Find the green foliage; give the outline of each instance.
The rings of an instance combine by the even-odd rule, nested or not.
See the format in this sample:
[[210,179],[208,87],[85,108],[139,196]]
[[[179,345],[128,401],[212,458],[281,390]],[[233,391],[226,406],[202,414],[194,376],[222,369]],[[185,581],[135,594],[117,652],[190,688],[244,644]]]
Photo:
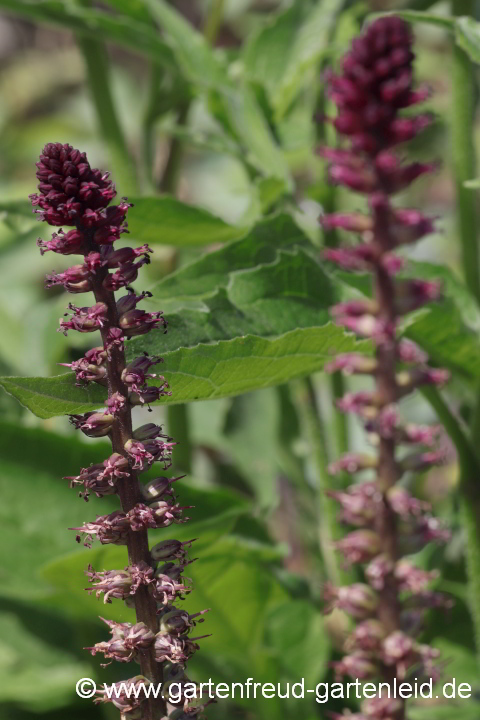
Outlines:
[[188,246],[200,246],[215,243],[226,242],[242,236],[247,232],[247,228],[232,226],[203,209],[193,207],[180,202],[173,197],[144,197],[131,199],[134,205],[129,214],[129,230],[135,240],[144,243],[173,245],[177,247]]
[[40,378],[5,377],[0,380],[2,387],[26,407],[39,417],[46,419],[59,415],[74,414],[87,411],[102,404],[106,397],[106,390],[100,386],[93,385],[86,388],[80,388],[75,385],[75,378],[68,373],[56,377]]
[[267,25],[253,34],[245,46],[244,55],[245,70],[248,78],[260,84],[266,91],[276,119],[281,119],[289,109],[296,95],[305,85],[306,77],[314,77],[319,62],[324,54],[329,51],[328,42],[335,21],[342,4],[339,0],[323,0],[313,3],[294,3],[281,13],[273,17]]
[[[43,291],[43,273],[73,263],[49,253],[41,263],[34,247],[38,226],[26,197],[34,189],[33,164],[43,143],[56,139],[86,148],[95,167],[112,168],[119,192],[134,200],[128,224],[133,243],[150,243],[158,252],[134,288],[153,290],[145,309],[164,309],[169,331],[136,338],[126,344],[129,359],[146,350],[164,357],[163,372],[173,393],[161,403],[195,403],[181,409],[192,447],[192,479],[176,482],[182,504],[192,505],[190,523],[151,533],[151,540],[197,538],[191,571],[195,589],[184,605],[193,612],[210,606],[201,652],[193,659],[191,673],[197,680],[276,682],[305,678],[310,688],[325,678],[333,650],[318,606],[330,559],[321,546],[325,528],[319,482],[331,449],[339,444],[330,400],[340,389],[317,377],[307,381],[318,404],[312,438],[304,426],[301,399],[288,382],[321,371],[332,355],[353,350],[370,352],[369,342],[360,343],[330,321],[329,308],[339,299],[371,292],[366,276],[345,276],[323,261],[315,220],[321,212],[344,207],[345,197],[325,184],[324,163],[313,156],[314,138],[331,134],[330,126],[312,126],[313,113],[331,115],[323,90],[324,66],[335,62],[368,13],[367,3],[321,0],[275,3],[260,13],[256,4],[230,0],[212,34],[209,2],[172,3],[161,0],[110,0],[92,4],[74,0],[0,0],[0,10],[32,22],[39,44],[22,66],[29,83],[18,82],[14,71],[24,53],[5,55],[1,135],[0,251],[2,256],[0,299],[0,409],[0,477],[4,542],[0,548],[0,714],[8,720],[85,716],[85,704],[75,703],[74,684],[82,675],[111,680],[118,669],[104,671],[82,648],[108,635],[96,616],[133,621],[133,613],[117,602],[107,605],[86,593],[85,567],[118,568],[127,565],[126,548],[94,545],[92,551],[76,545],[71,528],[119,506],[115,496],[84,503],[62,478],[108,456],[109,444],[72,437],[63,415],[101,408],[107,392],[101,387],[76,388],[72,372],[56,376],[56,363],[78,357],[94,341],[90,335],[65,339],[54,331],[66,297]],[[450,665],[445,671],[478,690],[471,616],[478,615],[479,458],[466,422],[476,411],[480,316],[473,286],[474,250],[461,275],[454,250],[459,243],[447,216],[444,237],[415,257],[434,258],[436,264],[409,260],[404,276],[443,280],[446,299],[412,314],[401,330],[428,352],[433,362],[453,371],[455,396],[427,387],[410,414],[427,414],[427,402],[444,425],[458,453],[462,512],[453,501],[449,506],[456,537],[443,561],[451,575],[441,584],[459,599],[450,623],[436,615],[426,625]],[[450,60],[419,26],[418,72],[446,93],[431,107],[442,120],[449,109],[457,133],[452,149],[457,184],[474,208],[478,172],[473,168],[474,92],[454,79],[455,103],[446,76]],[[208,708],[211,719],[314,720],[326,714],[318,704],[256,698]],[[478,20],[404,8],[405,19],[444,30],[463,59],[463,79],[474,77],[470,61],[480,62]],[[411,720],[442,720],[453,713],[466,720],[478,717],[478,701],[412,703]],[[452,210],[445,174],[407,200],[434,215]],[[59,64],[75,52],[68,35],[42,34],[43,25],[70,32],[83,52],[74,73],[60,73]],[[179,180],[170,197],[154,195],[172,155]],[[414,148],[419,155],[447,154],[449,124],[442,135]],[[444,475],[421,484],[427,498],[453,482],[455,459]],[[464,250],[476,234],[476,222],[463,222],[469,233]],[[164,423],[165,408],[153,407],[153,421]],[[49,422],[42,431],[24,409]],[[88,717],[102,718],[104,710],[88,706]],[[314,464],[315,438],[324,443]],[[470,578],[467,588],[464,554],[468,559]]]
[[38,21],[68,29],[81,34],[105,41],[111,41],[140,53],[163,65],[172,66],[174,62],[170,49],[161,39],[151,24],[136,21],[133,17],[116,16],[90,8],[76,2],[63,2],[59,0],[0,0],[0,8],[13,12],[34,21]]

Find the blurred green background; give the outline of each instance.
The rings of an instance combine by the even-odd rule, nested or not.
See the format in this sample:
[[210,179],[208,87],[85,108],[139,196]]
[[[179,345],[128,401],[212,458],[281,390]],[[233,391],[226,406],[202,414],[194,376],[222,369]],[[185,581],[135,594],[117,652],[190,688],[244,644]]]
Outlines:
[[[111,169],[120,195],[152,197],[165,191],[226,221],[212,241],[199,230],[199,241],[171,237],[154,214],[145,230],[138,210],[131,242],[151,242],[156,252],[135,287],[149,287],[184,265],[242,235],[264,216],[282,210],[291,214],[313,249],[323,242],[317,222],[322,208],[350,206],[358,201],[326,185],[324,163],[313,150],[332,130],[312,117],[327,110],[322,81],[325,66],[339,57],[370,12],[416,3],[250,0],[179,0],[171,4],[125,0],[108,2],[0,0],[0,375],[58,375],[58,364],[79,357],[89,345],[89,337],[57,334],[58,320],[71,297],[44,286],[44,273],[68,267],[67,257],[39,255],[35,239],[49,237],[49,228],[37,222],[24,201],[35,189],[35,162],[45,142],[66,142],[87,151],[92,166]],[[191,675],[197,680],[295,682],[304,677],[308,688],[331,677],[329,666],[347,630],[346,619],[339,613],[325,620],[322,614],[322,588],[333,560],[324,542],[324,503],[318,482],[327,460],[335,458],[348,430],[356,446],[364,442],[355,424],[347,428],[331,409],[335,388],[321,375],[232,397],[155,409],[148,419],[162,423],[181,441],[173,469],[189,472],[178,485],[182,502],[193,505],[191,524],[174,529],[179,540],[198,536],[192,573],[196,588],[185,604],[188,609],[212,608],[202,629],[212,634],[191,663]],[[105,606],[85,593],[84,567],[121,567],[127,562],[123,548],[78,548],[70,528],[117,507],[115,498],[82,502],[62,478],[106,457],[108,444],[76,436],[65,418],[37,419],[3,391],[0,395],[0,716],[5,720],[116,718],[117,711],[77,699],[73,688],[80,677],[94,677],[99,683],[134,674],[129,666],[102,668],[83,648],[107,637],[97,614],[125,621],[130,615],[119,603]],[[452,85],[450,71],[450,41],[444,29],[421,24],[417,28],[417,72],[434,90],[429,106],[437,120],[411,151],[418,158],[440,157],[442,165],[434,177],[417,185],[408,201],[440,217],[438,233],[413,252],[413,259],[445,264],[453,279],[460,275],[460,247],[454,233],[454,187],[450,162]],[[457,465],[453,448],[448,465],[416,480],[416,488],[454,528],[449,547],[421,555],[424,566],[442,568],[443,588],[455,594],[456,606],[448,617],[432,614],[425,634],[446,652],[447,673],[480,689],[466,595],[463,536],[456,493]],[[222,702],[208,710],[212,719],[322,718],[343,704],[317,705],[311,697],[302,701],[270,700]],[[480,713],[477,694],[470,702],[414,706],[410,720],[445,718],[454,712],[460,720],[477,720]],[[165,315],[196,309],[200,300],[163,296]],[[436,420],[427,404],[418,398],[407,403],[406,416]],[[470,390],[461,381],[452,385],[459,409],[468,408]],[[217,69],[203,50],[208,46],[228,80],[216,77]],[[436,3],[436,12],[449,14],[449,3]],[[220,273],[219,284],[229,282],[225,267]],[[196,32],[192,38],[178,18]]]

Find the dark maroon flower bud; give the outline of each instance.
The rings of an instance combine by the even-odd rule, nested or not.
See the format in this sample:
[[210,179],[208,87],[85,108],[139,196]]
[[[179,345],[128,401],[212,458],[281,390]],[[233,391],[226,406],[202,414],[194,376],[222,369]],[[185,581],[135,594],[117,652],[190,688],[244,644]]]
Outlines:
[[94,587],[86,589],[90,595],[93,591],[98,599],[104,592],[104,603],[111,603],[111,598],[124,599],[130,595],[132,584],[132,578],[128,570],[114,570],[99,572],[94,571],[90,565],[85,573]]
[[[151,586],[153,595],[159,604],[166,606],[171,604],[177,599],[182,599],[192,590],[180,575],[176,578],[158,571],[155,572],[155,579]],[[180,567],[180,574],[182,569],[179,565],[174,567]]]
[[406,591],[417,594],[427,589],[428,585],[433,581],[438,578],[439,574],[438,570],[426,571],[414,566],[408,559],[401,559],[395,564],[394,575],[400,590]]
[[366,716],[367,720],[388,720],[391,718],[397,717],[399,713],[403,711],[403,703],[399,698],[389,697],[386,693],[380,697],[373,698],[365,701],[362,704],[362,709]]
[[93,332],[102,327],[106,321],[107,313],[107,307],[104,303],[100,302],[89,308],[87,307],[79,308],[71,304],[68,306],[72,313],[72,319],[68,321],[61,319],[59,331],[67,335],[69,328],[81,332]]
[[107,435],[110,433],[114,420],[114,416],[106,412],[105,413],[97,412],[89,412],[82,415],[69,415],[70,422],[74,425],[76,429],[80,429],[83,433],[89,437],[102,437]]
[[343,412],[356,414],[366,418],[373,418],[377,416],[378,411],[375,405],[375,398],[373,393],[365,391],[361,391],[356,393],[347,393],[344,397],[337,401],[337,408]]
[[369,619],[359,623],[348,638],[345,645],[347,651],[357,650],[369,652],[377,651],[380,647],[387,634],[384,626],[379,620],[373,619]]
[[344,555],[346,566],[353,564],[367,562],[377,555],[381,550],[382,542],[380,536],[372,530],[358,530],[350,533],[340,540],[335,543],[335,547]]
[[138,648],[146,648],[153,644],[155,637],[154,633],[142,622],[139,622],[129,627],[125,634],[125,646],[129,649],[134,650]]
[[425,216],[420,212],[414,209],[397,209],[394,213],[395,220],[390,229],[390,235],[397,246],[399,246],[416,242],[426,235],[433,233],[435,229],[433,220]]
[[158,327],[162,327],[166,333],[167,323],[162,312],[149,313],[143,310],[135,309],[126,312],[119,317],[119,325],[126,337],[131,337],[145,334]]
[[414,497],[404,488],[397,485],[389,489],[386,495],[389,504],[393,511],[402,517],[407,518],[410,516],[417,516],[430,509],[429,503],[424,502]]
[[90,493],[93,492],[97,497],[101,497],[116,493],[116,487],[114,479],[109,477],[104,474],[104,464],[95,464],[87,468],[83,468],[78,476],[68,476],[64,478],[70,480],[70,486],[83,485],[84,491],[80,492],[79,496],[84,498],[87,502]]
[[387,666],[396,664],[403,661],[407,661],[412,652],[413,646],[414,644],[411,638],[401,631],[395,631],[386,638],[383,643],[383,661]]
[[373,657],[368,654],[361,651],[357,651],[345,656],[339,661],[331,663],[336,678],[339,679],[345,675],[362,680],[370,679],[378,675],[378,667]]
[[375,374],[378,364],[375,358],[355,353],[347,353],[336,356],[333,361],[332,361],[325,366],[325,371],[330,373],[340,371],[344,372],[346,375],[361,374]]
[[110,327],[107,334],[107,339],[105,344],[105,348],[108,358],[110,358],[112,349],[117,348],[120,350],[123,350],[125,337],[121,329],[117,327]]
[[173,539],[171,540],[165,540],[158,543],[151,549],[151,556],[154,561],[163,560],[170,560],[179,559],[182,561],[186,561],[187,556],[187,552],[194,540],[181,542]]
[[156,637],[154,646],[155,650],[155,658],[157,662],[185,663],[198,647],[195,643],[189,642],[184,638],[180,638],[167,633],[159,632]]
[[106,207],[115,195],[115,190],[108,178],[108,174],[102,174],[99,170],[91,169],[85,154],[74,149],[69,145],[63,145],[59,143],[51,143],[46,145],[37,164],[37,173],[39,194],[30,196],[34,207],[38,207],[38,212],[42,220],[54,225],[73,225],[79,222],[84,222],[87,214]]
[[134,463],[133,468],[141,471],[147,469],[155,461],[162,461],[167,468],[170,464],[170,459],[172,448],[176,443],[166,436],[161,436],[151,440],[146,440],[142,442],[138,440],[132,439],[128,440],[125,444],[125,449],[129,456],[133,459]]
[[332,183],[343,185],[357,192],[368,194],[374,191],[377,186],[377,180],[374,173],[369,169],[355,169],[342,165],[332,165],[329,170],[329,177]]
[[326,259],[337,264],[343,269],[349,271],[363,272],[381,263],[390,274],[395,274],[404,268],[404,260],[394,255],[385,254],[380,259],[374,247],[369,244],[364,244],[352,247],[331,248],[324,250],[323,254]]
[[[88,351],[84,357],[71,363],[59,363],[60,365],[71,368],[75,372],[77,384],[79,386],[84,386],[93,381],[103,385],[106,384],[107,370],[104,360],[96,361],[92,351]],[[105,355],[102,346],[101,351]],[[97,347],[93,350],[99,350]]]
[[85,241],[84,234],[80,231],[75,229],[65,233],[61,230],[57,233],[53,233],[51,241],[44,241],[38,237],[37,244],[42,255],[46,252],[51,251],[65,255],[82,253]]
[[142,356],[138,357],[133,361],[123,370],[121,378],[125,384],[129,385],[131,390],[138,393],[146,383],[147,379],[152,379],[157,377],[157,374],[147,372],[151,367],[164,361],[159,357],[150,357],[146,352]]
[[370,562],[365,571],[365,576],[372,587],[376,590],[381,591],[385,586],[385,580],[394,572],[394,563],[387,555],[381,554],[376,557]]
[[148,503],[156,500],[162,499],[164,495],[174,496],[174,492],[172,487],[172,483],[185,476],[179,476],[174,478],[158,477],[141,486],[141,491],[143,496]]
[[320,221],[325,230],[340,229],[357,233],[364,233],[373,229],[373,221],[371,217],[357,213],[345,214],[339,213],[332,214],[321,216]]
[[143,257],[145,262],[149,262],[149,253],[153,252],[146,243],[145,245],[137,248],[132,248],[128,247],[117,250],[108,254],[103,264],[110,268],[118,268],[128,263],[132,263],[139,257]]
[[77,542],[81,542],[81,536],[85,535],[84,544],[86,547],[90,547],[95,538],[99,540],[101,544],[109,544],[124,545],[130,528],[130,524],[125,513],[120,511],[115,511],[109,515],[99,516],[96,521],[84,523],[83,527],[69,528],[77,531]]
[[91,278],[91,274],[87,267],[84,265],[76,265],[69,268],[64,273],[55,273],[47,274],[45,287],[48,289],[56,285],[62,285],[69,293],[81,293],[90,291],[92,289]]
[[402,338],[397,345],[397,354],[400,361],[411,364],[424,363],[428,362],[428,355],[413,342]]
[[85,256],[85,266],[89,269],[91,273],[95,273],[103,264],[103,258],[101,253],[92,251]]
[[110,398],[105,401],[108,413],[114,416],[118,414],[125,406],[126,402],[126,398],[118,392],[115,392]]
[[441,450],[437,451],[431,451],[411,454],[402,459],[401,466],[404,471],[408,471],[421,472],[429,469],[434,466],[444,464],[446,460],[445,452]]
[[327,582],[324,589],[324,599],[327,604],[325,610],[326,614],[336,608],[343,610],[355,618],[361,620],[369,618],[376,613],[378,602],[378,596],[368,585],[360,583],[354,583],[350,585],[336,588]]
[[345,492],[337,491],[328,491],[328,495],[340,503],[342,510],[339,520],[347,524],[361,527],[370,525],[379,512],[382,496],[374,482],[368,482],[350,486]]
[[351,474],[358,472],[364,469],[372,469],[377,467],[378,461],[375,457],[352,453],[347,453],[332,463],[327,467],[330,474],[335,475],[341,472],[345,472]]
[[[105,689],[96,691],[99,696],[95,701],[97,703],[111,702],[122,714],[122,718],[128,718],[128,720],[138,720],[143,717],[143,711],[141,707],[147,697],[145,689],[153,683],[142,675],[138,675],[133,678],[119,682],[109,686],[108,693]],[[141,714],[136,713],[139,709]]]
[[395,291],[395,308],[398,314],[406,314],[422,307],[429,302],[441,300],[443,293],[443,288],[441,283],[431,282],[420,280],[405,280],[396,282]]
[[121,266],[112,274],[107,274],[103,282],[103,286],[108,290],[115,292],[124,287],[126,287],[132,283],[137,279],[139,270],[146,261],[139,261],[136,263],[127,263]]
[[129,393],[129,401],[131,405],[149,405],[164,396],[170,396],[172,393],[168,389],[168,384],[165,380],[162,385],[154,386],[146,386],[139,391]]

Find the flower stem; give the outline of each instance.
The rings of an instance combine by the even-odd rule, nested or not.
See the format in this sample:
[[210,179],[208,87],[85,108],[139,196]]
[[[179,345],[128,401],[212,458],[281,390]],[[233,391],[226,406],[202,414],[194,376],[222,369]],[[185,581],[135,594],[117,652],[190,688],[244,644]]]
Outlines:
[[[464,187],[464,182],[476,177],[476,163],[474,142],[475,78],[473,65],[463,49],[453,40],[452,57],[452,134],[454,177],[456,190],[458,228],[462,247],[463,265],[466,284],[473,296],[480,302],[480,278],[476,202],[475,193]],[[472,0],[453,0],[451,9],[455,15],[470,15],[473,8]]]
[[[118,316],[114,292],[103,288],[103,281],[109,271],[104,268],[97,271],[92,282],[96,302],[103,302],[107,307],[107,321],[101,329],[102,340],[107,348],[109,328],[118,327]],[[124,348],[113,347],[107,360],[108,396],[118,393],[127,398],[128,391],[120,375],[126,366]],[[150,628],[155,635],[158,631],[158,624],[156,602],[144,584],[138,588],[134,596],[137,622],[142,622]],[[130,407],[127,402],[116,414],[116,420],[112,427],[111,438],[113,452],[126,456],[124,445],[132,436],[132,420]],[[127,477],[119,478],[117,486],[123,511],[126,513],[139,503],[143,502],[136,472],[130,469]],[[127,545],[129,564],[134,565],[145,562],[151,566],[147,530],[129,531]],[[156,662],[154,648],[153,646],[139,651],[141,673],[157,686],[163,682],[162,665]],[[157,699],[149,698],[146,704],[146,714],[144,720],[159,720],[165,715],[166,706],[161,697]]]

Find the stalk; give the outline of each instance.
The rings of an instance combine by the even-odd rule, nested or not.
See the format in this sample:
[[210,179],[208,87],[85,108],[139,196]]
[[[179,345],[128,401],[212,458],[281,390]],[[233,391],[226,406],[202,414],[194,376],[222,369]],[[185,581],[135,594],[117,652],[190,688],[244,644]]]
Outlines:
[[[425,607],[449,606],[448,599],[426,590],[434,574],[423,571],[405,558],[422,549],[430,541],[444,542],[449,536],[425,506],[398,483],[405,472],[421,471],[443,461],[443,453],[434,449],[426,452],[415,446],[435,447],[436,429],[404,423],[397,409],[398,400],[422,386],[441,386],[449,379],[446,371],[428,368],[426,355],[418,347],[396,336],[400,318],[441,296],[441,285],[420,280],[398,280],[395,276],[404,263],[395,253],[397,247],[414,243],[433,230],[433,222],[415,209],[397,209],[391,198],[422,175],[435,169],[433,164],[404,164],[394,150],[395,146],[415,137],[430,121],[427,115],[403,117],[400,110],[425,100],[428,91],[412,87],[413,38],[409,26],[397,17],[385,17],[374,22],[354,42],[341,64],[342,74],[329,76],[329,91],[338,113],[333,122],[339,135],[347,138],[347,147],[323,148],[322,153],[330,162],[329,179],[367,196],[370,211],[369,215],[333,213],[323,217],[324,230],[341,229],[361,237],[360,245],[326,248],[325,257],[345,270],[371,272],[373,285],[373,299],[345,301],[330,310],[336,323],[373,342],[374,357],[353,353],[339,356],[326,367],[327,371],[372,376],[373,390],[349,393],[337,403],[341,411],[358,415],[375,450],[367,454],[348,453],[330,465],[331,474],[369,472],[373,479],[351,485],[346,491],[328,492],[341,504],[341,521],[356,528],[335,544],[349,564],[364,564],[367,583],[326,589],[327,610],[338,606],[360,622],[345,643],[346,656],[334,664],[336,676],[381,680],[390,686],[390,695],[365,700],[357,720],[405,719],[405,700],[394,695],[394,689],[411,671],[436,678],[437,651],[416,641]],[[401,444],[416,449],[399,459],[398,448]]]
[[[480,302],[480,277],[477,221],[476,194],[464,186],[465,181],[476,177],[475,126],[476,85],[474,65],[453,38],[452,43],[452,128],[453,166],[456,194],[457,222],[462,250],[463,267],[466,284],[473,296]],[[480,606],[478,600],[480,596],[480,506],[474,478],[478,472],[478,464],[456,445],[460,462],[460,499],[466,534],[466,556],[469,581],[470,603],[476,638],[477,656],[480,663]],[[480,388],[477,388],[471,426],[471,435],[474,445],[480,435]],[[473,15],[473,0],[455,0],[452,4],[452,13],[459,16],[466,15]]]
[[[107,347],[110,328],[118,328],[119,320],[114,293],[105,289],[103,283],[108,273],[105,267],[96,272],[91,282],[96,302],[104,302],[108,308],[107,320],[100,331],[103,343]],[[128,398],[128,388],[121,378],[126,366],[124,347],[114,347],[106,361],[109,399],[117,393]],[[158,631],[157,605],[147,586],[140,586],[134,596],[135,611],[137,622],[143,622],[155,635]],[[124,446],[133,435],[131,407],[127,404],[116,413],[116,419],[111,432],[112,451],[126,457]],[[144,500],[141,493],[137,473],[129,468],[128,476],[119,478],[117,485],[118,493],[123,511],[127,513]],[[129,530],[127,538],[127,546],[129,565],[135,565],[145,562],[149,567],[152,563],[149,548],[148,533],[145,529],[135,532]],[[162,665],[156,662],[153,646],[139,651],[141,674],[148,678],[157,685],[163,683]],[[165,714],[167,706],[160,696],[159,700],[149,697],[145,711],[145,720],[160,720]],[[92,238],[92,233],[80,226],[79,230],[84,232],[91,250],[95,252],[95,244]]]
[[[72,330],[83,333],[100,331],[102,345],[88,350],[84,357],[67,365],[74,371],[77,385],[84,386],[93,381],[107,387],[108,393],[105,410],[70,416],[73,425],[89,437],[110,437],[113,454],[102,463],[81,469],[79,475],[68,478],[72,486],[82,486],[80,496],[87,500],[92,493],[100,497],[117,493],[122,508],[76,528],[78,541],[90,547],[93,541],[126,546],[129,565],[122,570],[97,571],[90,566],[86,572],[92,586],[87,590],[106,601],[122,600],[136,611],[135,625],[107,621],[112,637],[87,649],[94,655],[101,653],[108,659],[139,664],[142,673],[110,689],[98,690],[96,702],[112,702],[121,714],[121,720],[158,720],[171,716],[175,709],[168,697],[169,681],[187,685],[186,661],[199,647],[189,634],[205,611],[191,615],[175,607],[174,602],[190,592],[189,581],[181,575],[189,562],[187,552],[193,541],[184,542],[168,539],[149,549],[147,529],[164,528],[187,521],[171,487],[178,478],[158,477],[145,484],[139,482],[138,473],[148,469],[156,462],[162,462],[165,470],[171,466],[170,455],[175,442],[151,422],[133,430],[131,408],[136,405],[146,407],[170,392],[163,377],[148,371],[162,360],[144,353],[127,364],[123,345],[130,338],[168,326],[161,312],[150,313],[137,309],[138,303],[151,293],[136,295],[131,287],[141,267],[149,261],[150,247],[113,249],[113,244],[126,230],[126,216],[131,205],[124,200],[116,206],[109,205],[117,193],[107,174],[90,167],[86,155],[68,145],[49,143],[44,149],[37,164],[38,193],[30,197],[41,219],[54,226],[71,226],[72,231],[55,233],[50,241],[38,240],[41,253],[82,254],[85,261],[63,272],[47,275],[47,287],[58,285],[75,294],[93,291],[96,302],[92,307],[79,307],[70,303],[71,319],[61,319],[59,329],[66,334]],[[198,715],[211,700],[192,708],[183,696],[190,718]],[[118,300],[114,293],[125,288],[126,294]],[[152,683],[157,690],[155,694],[146,691]],[[147,381],[156,378],[155,386]]]

